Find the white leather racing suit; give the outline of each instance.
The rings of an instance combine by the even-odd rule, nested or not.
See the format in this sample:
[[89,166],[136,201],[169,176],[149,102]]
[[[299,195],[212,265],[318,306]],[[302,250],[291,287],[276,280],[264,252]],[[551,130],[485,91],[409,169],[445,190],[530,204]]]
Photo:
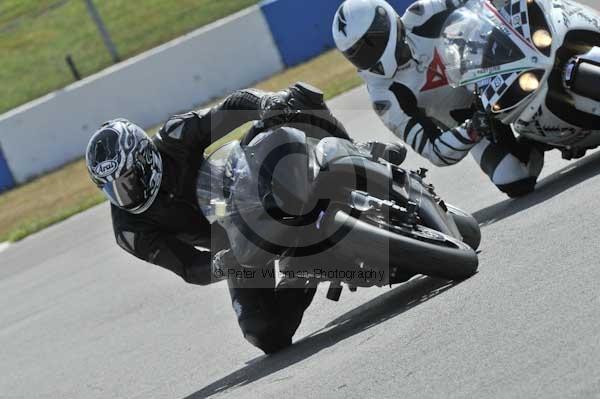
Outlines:
[[385,124],[392,132],[416,151],[437,166],[447,166],[455,164],[461,160],[470,152],[495,185],[511,196],[519,196],[533,190],[543,164],[543,153],[527,146],[517,153],[506,145],[492,143],[475,135],[471,138],[464,122],[472,115],[473,95],[465,88],[452,88],[449,84],[440,54],[440,35],[445,21],[452,11],[461,4],[463,0],[420,0],[410,6],[402,18],[406,31],[407,42],[411,49],[413,59],[399,68],[393,78],[388,79],[368,71],[359,71],[367,86],[375,110]]

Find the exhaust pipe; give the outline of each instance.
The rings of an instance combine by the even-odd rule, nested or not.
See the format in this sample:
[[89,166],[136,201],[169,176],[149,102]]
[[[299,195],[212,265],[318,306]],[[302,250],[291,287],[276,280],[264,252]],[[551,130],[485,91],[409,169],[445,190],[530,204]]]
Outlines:
[[563,82],[565,87],[574,93],[596,101],[600,101],[600,90],[597,89],[600,87],[600,47],[593,47],[590,51],[585,54],[574,57],[566,65],[563,75]]

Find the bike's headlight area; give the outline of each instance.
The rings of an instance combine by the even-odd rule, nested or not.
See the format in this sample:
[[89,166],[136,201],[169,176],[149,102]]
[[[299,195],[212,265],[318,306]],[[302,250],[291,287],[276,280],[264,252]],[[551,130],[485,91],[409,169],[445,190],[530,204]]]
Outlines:
[[522,73],[519,77],[501,96],[499,100],[491,106],[494,113],[502,113],[513,109],[519,105],[523,101],[540,88],[542,80],[545,74],[543,70],[533,70]]
[[540,86],[540,82],[539,78],[535,74],[531,72],[523,73],[519,78],[518,82],[520,87],[525,93],[529,93],[537,90]]
[[538,50],[548,57],[551,56],[552,45],[553,39],[550,28],[543,10],[536,1],[532,0],[527,2],[528,13],[529,19],[529,23],[532,34],[531,40]]
[[533,33],[532,38],[534,45],[541,50],[549,48],[552,44],[552,37],[550,33],[546,30],[544,29],[539,29]]

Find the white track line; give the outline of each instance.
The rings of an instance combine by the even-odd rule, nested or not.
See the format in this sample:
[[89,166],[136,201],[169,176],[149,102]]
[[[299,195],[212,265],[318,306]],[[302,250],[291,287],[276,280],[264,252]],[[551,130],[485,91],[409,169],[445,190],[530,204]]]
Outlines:
[[10,245],[10,243],[6,242],[2,243],[0,243],[0,253],[7,249]]

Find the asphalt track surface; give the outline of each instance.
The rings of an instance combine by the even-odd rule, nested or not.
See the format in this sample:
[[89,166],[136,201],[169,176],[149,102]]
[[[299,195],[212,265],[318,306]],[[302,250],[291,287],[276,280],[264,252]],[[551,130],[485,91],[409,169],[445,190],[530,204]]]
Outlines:
[[[224,282],[206,288],[187,285],[176,276],[130,257],[114,245],[107,205],[102,205],[11,246],[0,255],[0,398],[200,398],[204,397],[267,398],[295,397],[462,398],[600,398],[600,272],[598,257],[600,238],[598,195],[600,187],[600,152],[573,163],[560,160],[559,154],[550,153],[537,191],[523,199],[508,200],[496,190],[470,158],[450,169],[431,168],[430,179],[447,201],[474,213],[483,226],[479,273],[458,285],[422,276],[393,288],[359,289],[357,293],[344,292],[338,304],[325,299],[326,285],[320,288],[297,333],[293,347],[269,358],[243,340],[235,319]],[[364,87],[333,100],[332,105],[357,139],[391,139],[369,108]],[[411,155],[406,165],[426,166],[427,162]]]

